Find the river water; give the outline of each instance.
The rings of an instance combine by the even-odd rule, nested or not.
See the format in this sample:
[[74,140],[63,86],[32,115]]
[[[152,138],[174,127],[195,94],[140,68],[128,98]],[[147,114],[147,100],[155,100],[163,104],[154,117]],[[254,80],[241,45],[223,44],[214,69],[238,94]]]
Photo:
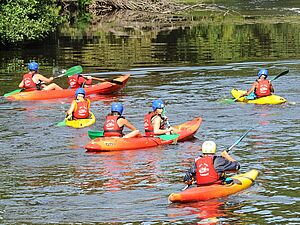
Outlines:
[[[80,37],[62,33],[57,37],[35,45],[11,49],[1,49],[0,95],[16,89],[28,60],[35,60],[40,63],[41,72],[47,76],[51,75],[54,68],[67,68],[79,64],[83,66],[85,73],[104,72],[103,77],[115,77],[113,71],[133,74],[122,91],[109,96],[102,96],[93,100],[90,106],[98,121],[91,127],[79,129],[54,126],[64,118],[64,112],[68,109],[71,99],[64,99],[56,101],[12,102],[1,97],[0,104],[1,142],[0,157],[0,224],[201,224],[299,224],[300,211],[299,206],[299,137],[300,109],[299,105],[300,57],[299,24],[285,23],[205,24],[159,32],[151,31],[144,39],[138,36],[119,36],[111,34]],[[89,141],[87,131],[91,129],[102,129],[105,116],[109,111],[111,102],[121,101],[125,108],[124,114],[138,129],[143,130],[143,117],[151,108],[151,101],[158,98],[165,100],[168,118],[171,124],[178,124],[199,116],[204,119],[195,139],[178,144],[149,149],[95,154],[86,152],[84,147]],[[204,140],[214,140],[217,144],[219,153],[233,144],[250,127],[255,127],[231,153],[241,164],[241,172],[257,169],[260,173],[254,185],[245,191],[225,198],[190,204],[169,204],[167,200],[169,194],[180,190],[185,186],[182,180],[185,172],[200,152],[199,148]],[[238,103],[230,104],[223,100],[230,97],[230,90],[234,88],[247,89],[256,78],[256,74],[259,68],[268,68],[272,77],[287,69],[289,73],[273,82],[276,94],[286,98],[288,103],[280,105],[254,105]],[[66,85],[66,79],[56,80],[61,86]]]

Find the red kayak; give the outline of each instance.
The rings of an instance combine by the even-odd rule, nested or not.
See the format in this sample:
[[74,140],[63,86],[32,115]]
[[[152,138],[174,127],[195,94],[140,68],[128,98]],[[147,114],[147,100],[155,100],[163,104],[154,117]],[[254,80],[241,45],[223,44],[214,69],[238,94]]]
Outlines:
[[[12,100],[41,100],[54,99],[63,98],[74,97],[76,90],[77,89],[64,89],[62,90],[48,90],[46,91],[40,90],[24,92],[17,93],[7,97],[7,99]],[[123,75],[110,81],[100,82],[87,88],[84,88],[86,92],[86,95],[96,94],[103,95],[110,94],[119,90],[124,87],[130,76],[131,75]]]
[[160,145],[170,144],[176,141],[183,141],[192,138],[199,128],[202,122],[202,118],[199,117],[192,120],[182,124],[173,127],[179,130],[179,137],[174,140],[164,140],[158,137],[144,137],[146,136],[140,137],[129,138],[109,137],[100,137],[93,140],[84,147],[89,151],[95,152],[100,151],[113,151],[130,150],[146,148],[154,147]]

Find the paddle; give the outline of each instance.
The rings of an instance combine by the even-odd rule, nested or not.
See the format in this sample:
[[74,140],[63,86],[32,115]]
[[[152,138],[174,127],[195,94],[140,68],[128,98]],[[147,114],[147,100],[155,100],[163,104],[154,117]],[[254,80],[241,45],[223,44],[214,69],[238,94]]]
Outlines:
[[[64,76],[71,76],[76,74],[80,74],[83,71],[81,66],[79,65],[77,66],[72,67],[69,69],[64,73],[57,76],[52,79],[54,79]],[[17,89],[8,93],[4,94],[4,97],[7,97],[20,92],[25,89]]]
[[[108,79],[100,78],[92,77],[92,79],[101,81],[106,82],[114,83],[119,85],[123,85],[123,82],[116,80],[112,79]],[[87,77],[85,76],[84,76],[85,78]]]
[[71,120],[72,119],[72,115],[67,116],[63,121],[62,121],[56,124],[56,126],[61,126],[59,127],[63,126],[66,126],[66,122],[67,120]]
[[66,126],[66,119],[64,119],[64,120],[56,124],[56,126],[62,127],[60,126]]
[[[237,141],[233,142],[235,143],[231,145],[226,151],[228,152],[234,147],[239,144],[248,133],[256,127],[258,126],[255,126],[250,128],[241,136],[240,137]],[[190,185],[186,185],[182,190],[183,191],[187,189],[191,184]]]
[[[94,130],[89,130],[88,132],[88,136],[92,139],[94,139],[99,137],[103,137],[104,135],[104,131]],[[161,139],[166,141],[173,140],[177,139],[179,136],[179,134],[172,134],[168,135],[164,134],[165,135],[159,135],[159,139],[160,137]]]
[[[271,79],[270,78],[270,82],[275,80],[282,76],[287,74],[288,72],[289,74],[289,70],[285,70],[287,71],[284,71],[279,74]],[[239,101],[237,100],[241,98],[239,97],[240,98],[230,99],[226,99],[226,102],[231,103],[229,102],[234,102]]]

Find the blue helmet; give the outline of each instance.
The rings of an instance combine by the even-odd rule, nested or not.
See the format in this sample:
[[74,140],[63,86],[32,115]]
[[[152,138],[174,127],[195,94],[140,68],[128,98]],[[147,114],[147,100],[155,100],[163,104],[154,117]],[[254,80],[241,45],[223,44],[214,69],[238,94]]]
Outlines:
[[30,62],[28,65],[28,69],[31,71],[37,71],[38,69],[38,63],[34,62]]
[[121,103],[112,103],[111,108],[111,112],[118,112],[121,116],[123,112],[123,107]]
[[78,94],[81,94],[85,96],[86,94],[85,90],[82,88],[78,88],[76,91],[75,95],[77,99]]
[[266,77],[268,77],[268,70],[266,69],[261,69],[258,73],[258,78],[259,78],[263,75]]
[[165,106],[162,100],[154,100],[152,103],[152,108],[154,112],[157,108],[164,108]]

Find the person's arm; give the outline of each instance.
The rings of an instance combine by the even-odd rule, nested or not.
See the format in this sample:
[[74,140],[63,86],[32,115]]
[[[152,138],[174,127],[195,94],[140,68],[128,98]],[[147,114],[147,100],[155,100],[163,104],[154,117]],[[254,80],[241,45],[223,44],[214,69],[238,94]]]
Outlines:
[[233,162],[237,160],[233,159],[234,158],[230,156],[226,150],[225,150],[221,153],[222,154],[220,155],[229,161]]
[[120,119],[119,118],[117,122],[119,126],[120,127],[125,126],[133,131],[133,130],[137,130],[127,119],[121,118]]
[[36,80],[34,80],[37,84],[39,79],[40,80],[43,82],[48,83],[52,82],[54,78],[53,77],[47,78],[40,74],[36,74],[35,77],[32,78]]
[[66,113],[68,117],[69,116],[72,115],[72,114],[75,109],[75,101],[72,101],[72,103],[70,107]]
[[119,126],[120,127],[125,126],[133,131],[131,131],[131,132],[123,136],[123,138],[129,138],[138,136],[142,136],[139,130],[136,129],[127,119],[121,118],[120,119],[119,118],[117,122]]
[[196,166],[194,162],[192,166],[192,167],[188,169],[188,170],[185,175],[183,180],[187,185],[191,185],[196,178]]
[[274,93],[274,89],[272,84],[269,80],[270,84],[270,89],[271,93]]
[[254,82],[251,88],[244,94],[240,95],[240,97],[248,96],[250,93],[254,92],[255,89],[257,85],[257,82]]
[[221,156],[214,156],[216,157],[214,161],[214,166],[216,170],[218,173],[229,172],[235,172],[239,170],[240,168],[240,164],[231,157],[227,152],[225,153],[224,153],[225,151],[221,153]]
[[172,131],[172,127],[169,128],[165,130],[161,129],[160,128],[160,118],[157,116],[158,117],[154,118],[153,123],[153,131],[155,135],[159,135],[168,133]]
[[23,88],[24,87],[24,83],[23,80],[22,80],[19,85],[19,88]]

